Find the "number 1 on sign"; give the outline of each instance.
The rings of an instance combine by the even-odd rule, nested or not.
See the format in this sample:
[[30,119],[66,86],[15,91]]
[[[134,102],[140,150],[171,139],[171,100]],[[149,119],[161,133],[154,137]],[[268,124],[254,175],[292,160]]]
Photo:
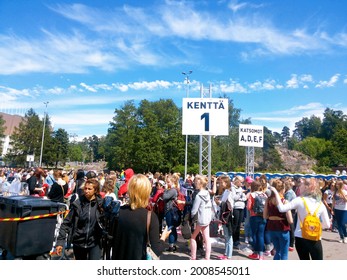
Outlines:
[[209,131],[209,113],[205,113],[201,115],[201,120],[205,119],[205,131]]

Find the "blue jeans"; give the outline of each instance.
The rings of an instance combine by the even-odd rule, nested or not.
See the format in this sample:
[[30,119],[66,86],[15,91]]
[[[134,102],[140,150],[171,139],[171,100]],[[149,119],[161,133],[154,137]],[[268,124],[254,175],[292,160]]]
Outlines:
[[229,232],[227,225],[224,224],[222,225],[224,234],[225,242],[225,252],[224,254],[229,258],[233,257],[232,256],[233,250],[233,236],[232,232]]
[[251,244],[255,253],[262,255],[264,251],[264,236],[265,232],[266,220],[261,216],[251,216],[250,219],[250,223],[252,235],[253,240]]
[[168,239],[169,244],[175,244],[177,240],[177,232],[176,227],[173,226],[172,215],[171,211],[168,211],[165,215],[166,223],[168,227],[172,226],[171,232]]
[[347,221],[347,211],[345,210],[334,209],[335,217],[337,223],[337,227],[339,234],[340,238],[342,239],[345,237],[347,237],[346,225]]
[[250,221],[250,214],[248,209],[246,207],[245,209],[245,213],[244,230],[244,236],[246,237],[250,237],[252,236],[251,232]]
[[273,259],[276,260],[288,260],[288,254],[290,238],[290,231],[269,231],[274,248],[276,251],[275,255]]

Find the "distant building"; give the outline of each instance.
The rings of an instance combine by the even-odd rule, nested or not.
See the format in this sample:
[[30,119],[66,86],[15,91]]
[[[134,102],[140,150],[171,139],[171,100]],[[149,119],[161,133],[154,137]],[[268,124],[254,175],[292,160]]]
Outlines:
[[20,121],[21,123],[23,119],[24,118],[18,115],[12,115],[0,112],[0,116],[1,115],[5,122],[5,130],[4,135],[6,136],[2,139],[3,141],[1,156],[3,157],[7,152],[10,147],[10,139],[12,134],[13,134],[15,127],[19,127]]

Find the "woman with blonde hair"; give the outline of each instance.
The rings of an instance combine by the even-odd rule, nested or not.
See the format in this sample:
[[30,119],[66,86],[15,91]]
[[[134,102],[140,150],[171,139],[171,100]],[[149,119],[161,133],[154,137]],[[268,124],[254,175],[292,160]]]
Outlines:
[[[235,191],[233,190],[230,177],[227,175],[222,175],[219,180],[221,186],[224,190],[219,201],[217,202],[220,206],[220,211],[222,215],[222,225],[224,237],[224,254],[218,257],[221,260],[231,259],[233,252],[233,217],[234,199]],[[226,205],[223,208],[222,205]]]
[[347,243],[347,233],[346,229],[347,219],[347,192],[344,188],[344,183],[342,180],[338,180],[335,186],[336,190],[335,190],[333,198],[332,215],[335,217],[340,238],[340,243]]
[[323,260],[323,249],[321,239],[317,240],[310,240],[303,237],[302,232],[301,225],[308,214],[306,209],[306,205],[311,215],[316,212],[322,223],[322,228],[330,228],[330,222],[327,210],[322,201],[322,193],[318,181],[314,178],[304,178],[299,185],[300,196],[285,204],[282,203],[279,193],[274,187],[269,187],[274,194],[278,204],[277,205],[279,211],[284,212],[295,209],[297,210],[297,219],[295,233],[295,246],[300,260]]
[[205,259],[208,260],[210,259],[211,249],[210,231],[209,226],[212,216],[212,206],[210,194],[207,188],[208,179],[206,176],[198,175],[195,178],[195,188],[199,190],[195,197],[192,208],[191,214],[193,218],[197,214],[197,223],[194,232],[193,232],[190,240],[191,258],[192,260],[196,260],[197,245],[196,238],[200,231],[201,231],[205,246]]
[[[128,187],[129,203],[121,207],[120,209],[118,222],[116,224],[115,234],[113,242],[112,255],[112,259],[117,260],[146,260],[147,232],[147,220],[148,210],[146,208],[148,207],[152,186],[148,178],[142,174],[134,174],[129,181]],[[164,248],[165,240],[168,236],[170,232],[165,228],[160,238],[159,237],[159,224],[157,215],[153,212],[151,212],[150,223],[148,235],[151,246],[156,255],[160,256]]]

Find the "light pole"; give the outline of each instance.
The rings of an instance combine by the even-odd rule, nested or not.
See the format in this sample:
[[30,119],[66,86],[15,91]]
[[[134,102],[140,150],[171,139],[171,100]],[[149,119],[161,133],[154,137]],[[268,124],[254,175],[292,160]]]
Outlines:
[[[187,162],[188,146],[188,134],[186,134],[185,147],[185,165],[184,178],[184,182],[186,181],[187,173]],[[183,76],[184,74],[186,78],[185,79],[187,80],[186,95],[187,99],[189,96],[189,81],[190,83],[189,77],[192,72],[190,69],[188,72],[182,72]]]
[[49,102],[47,101],[48,102],[44,102],[45,106],[44,119],[43,129],[42,136],[41,149],[40,156],[39,167],[42,167],[42,158],[43,150],[44,140],[45,130],[46,120],[46,116],[47,106]]

